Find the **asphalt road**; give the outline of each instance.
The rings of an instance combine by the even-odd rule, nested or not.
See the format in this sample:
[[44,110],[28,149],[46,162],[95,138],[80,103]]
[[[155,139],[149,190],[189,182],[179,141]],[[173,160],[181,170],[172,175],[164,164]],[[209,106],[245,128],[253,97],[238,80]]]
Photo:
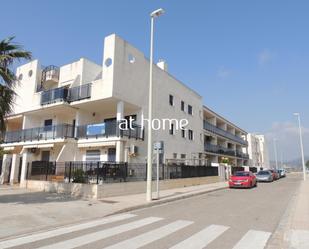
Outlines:
[[170,248],[177,249],[204,248],[221,249],[228,248],[238,249],[242,248],[251,249],[264,248],[267,241],[276,228],[289,202],[299,186],[300,179],[293,176],[288,177],[272,183],[259,183],[257,188],[251,189],[227,189],[179,201],[140,210],[131,213],[108,217],[89,222],[49,231],[0,242],[0,248],[42,248],[46,249],[57,248],[65,249],[72,248],[88,248],[94,249],[107,247],[116,249],[141,248]]

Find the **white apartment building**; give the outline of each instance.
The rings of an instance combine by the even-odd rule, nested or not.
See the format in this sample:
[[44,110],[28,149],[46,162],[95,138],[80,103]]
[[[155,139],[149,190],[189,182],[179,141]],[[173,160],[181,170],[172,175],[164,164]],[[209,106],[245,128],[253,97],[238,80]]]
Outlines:
[[248,146],[249,162],[249,166],[259,168],[257,169],[264,168],[269,168],[269,164],[268,149],[266,140],[264,135],[259,135],[251,133],[250,132],[247,136]]
[[[28,167],[34,162],[46,161],[61,162],[98,161],[109,161],[135,163],[146,163],[147,145],[147,130],[141,127],[143,117],[148,118],[148,96],[149,62],[143,53],[113,33],[105,38],[104,42],[103,63],[99,65],[84,58],[60,67],[51,66],[43,67],[37,59],[17,68],[16,74],[20,82],[16,88],[17,97],[15,103],[13,113],[7,117],[7,130],[4,142],[1,146],[6,152],[3,158],[3,168],[1,178],[2,183],[8,182],[12,183],[23,182],[26,178]],[[203,105],[202,96],[179,81],[167,72],[167,64],[161,60],[154,68],[153,77],[153,118],[160,119],[187,119],[189,123],[185,130],[177,130],[175,125],[170,129],[153,131],[153,141],[164,141],[164,153],[162,159],[164,163],[172,163],[216,165],[224,160],[234,166],[242,166],[248,164],[246,132]],[[121,131],[118,126],[119,121],[130,117],[135,120],[134,130]]]

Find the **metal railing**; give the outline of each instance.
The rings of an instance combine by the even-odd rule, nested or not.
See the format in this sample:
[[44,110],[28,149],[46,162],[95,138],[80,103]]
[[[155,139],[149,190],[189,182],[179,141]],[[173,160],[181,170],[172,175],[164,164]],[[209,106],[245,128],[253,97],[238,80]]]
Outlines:
[[241,158],[246,159],[250,158],[249,157],[249,155],[240,151],[235,150],[230,148],[226,148],[222,146],[218,145],[215,145],[207,143],[205,144],[204,145],[204,149],[205,151],[217,154],[227,155]]
[[93,124],[89,124],[80,126],[77,126],[77,132],[76,137],[79,138],[84,138],[89,139],[87,138],[114,137],[121,137],[125,136],[129,138],[141,139],[142,141],[144,138],[144,130],[141,126],[134,124],[132,126],[133,130],[132,128],[131,130],[129,126],[127,129],[120,129],[119,126],[120,122],[115,121],[111,121],[109,122],[105,122]]
[[243,145],[248,145],[248,142],[242,138],[231,133],[220,128],[216,127],[216,126],[211,124],[205,120],[203,122],[203,126],[205,130],[207,130],[211,132],[219,135],[232,140]]
[[[101,184],[108,183],[130,181],[145,181],[147,177],[147,165],[144,163],[135,164],[137,163],[116,162],[98,161],[80,161],[58,162],[38,161],[28,162],[27,167],[26,178],[30,180],[53,181],[69,183]],[[180,178],[200,177],[211,176],[218,176],[218,167],[205,166],[179,165],[175,164],[171,165],[164,164],[160,164],[159,169],[159,174],[160,180]],[[152,171],[154,177],[156,174],[156,166],[153,164]]]
[[87,83],[89,84],[84,84],[80,86],[70,88],[64,87],[55,88],[44,91],[41,94],[41,105],[44,105],[63,101],[70,102],[76,101],[89,98],[91,97],[91,83]]
[[74,136],[74,129],[73,125],[67,124],[60,124],[58,125],[57,125],[41,127],[26,129],[21,130],[17,131],[6,132],[5,134],[4,143],[9,143],[27,141],[32,141],[36,140],[36,141],[52,139],[61,138],[73,138]]
[[74,161],[72,162],[65,162],[65,168],[64,177],[67,182],[80,183],[93,183],[97,184],[105,182],[113,181],[126,181],[127,175],[128,175],[127,168],[127,162],[115,162],[95,161],[91,162],[87,161]]
[[44,91],[41,94],[41,105],[44,105],[58,102],[65,101],[66,101],[68,94],[68,89],[64,87],[59,87],[61,88],[56,88]]
[[205,145],[204,143],[204,149],[205,151],[217,154],[221,154],[225,155],[236,156],[236,151],[233,149],[222,147],[224,146],[210,144],[206,143]]

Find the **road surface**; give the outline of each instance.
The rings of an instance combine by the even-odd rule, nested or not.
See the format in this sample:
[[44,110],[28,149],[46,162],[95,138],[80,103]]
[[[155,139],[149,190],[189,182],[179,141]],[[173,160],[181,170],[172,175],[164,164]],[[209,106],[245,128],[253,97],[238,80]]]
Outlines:
[[251,189],[226,189],[162,205],[144,209],[133,212],[102,218],[79,224],[53,229],[0,242],[0,248],[28,248],[52,249],[87,248],[92,249],[107,248],[114,249],[151,248],[196,249],[200,248],[221,249],[257,249],[264,248],[271,235],[275,230],[291,199],[299,187],[300,179],[292,175],[272,183],[259,183],[257,188]]

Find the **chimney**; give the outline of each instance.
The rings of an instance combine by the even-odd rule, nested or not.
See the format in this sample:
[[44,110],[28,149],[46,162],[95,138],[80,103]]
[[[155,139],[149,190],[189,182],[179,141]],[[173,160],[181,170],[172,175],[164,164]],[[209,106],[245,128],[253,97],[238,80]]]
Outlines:
[[161,58],[157,64],[158,67],[167,72],[168,70],[168,66],[165,60],[162,59]]

